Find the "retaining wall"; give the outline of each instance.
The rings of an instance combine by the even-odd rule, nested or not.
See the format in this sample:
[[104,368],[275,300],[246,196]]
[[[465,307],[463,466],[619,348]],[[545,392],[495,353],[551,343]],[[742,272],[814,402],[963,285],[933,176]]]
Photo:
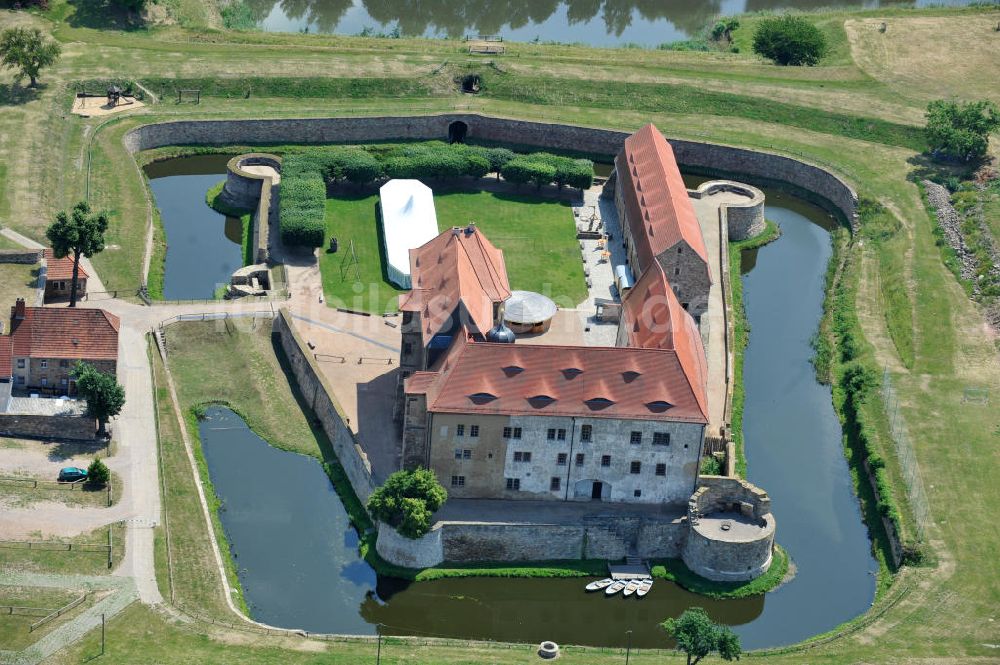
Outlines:
[[281,165],[281,157],[265,153],[250,153],[232,158],[227,165],[227,179],[222,192],[223,200],[229,205],[253,210],[251,221],[252,225],[252,234],[251,243],[254,248],[254,259],[256,263],[265,263],[269,257],[269,235],[270,219],[274,217],[272,208],[274,188],[271,177],[243,170],[243,166],[261,165],[273,168],[280,173]]
[[31,250],[11,249],[9,250],[0,250],[0,264],[4,263],[11,264],[23,264],[32,265],[42,260],[43,250]]
[[38,439],[84,441],[95,441],[97,428],[96,420],[83,416],[50,416],[26,414],[0,414],[0,436]]
[[297,385],[318,419],[350,481],[355,492],[362,503],[366,503],[374,488],[371,466],[366,455],[345,422],[346,417],[333,397],[333,392],[303,340],[293,326],[287,309],[283,308],[274,319],[273,332],[278,338],[292,369]]
[[[193,144],[224,145],[358,142],[403,139],[447,139],[449,126],[454,122],[466,123],[468,140],[563,150],[612,157],[620,150],[628,133],[623,131],[499,118],[474,114],[446,114],[404,117],[374,117],[244,120],[189,120],[145,125],[129,131],[122,141],[131,153],[170,145]],[[670,140],[680,167],[738,176],[752,183],[782,182],[813,193],[850,221],[856,221],[857,195],[843,180],[822,168],[780,155],[709,143],[675,139]]]
[[764,207],[765,199],[763,192],[755,187],[728,180],[714,180],[703,183],[695,190],[688,190],[689,197],[698,199],[721,192],[730,192],[747,197],[747,201],[724,203],[720,205],[719,213],[721,221],[725,223],[728,233],[728,240],[739,241],[754,237],[763,231],[765,227]]

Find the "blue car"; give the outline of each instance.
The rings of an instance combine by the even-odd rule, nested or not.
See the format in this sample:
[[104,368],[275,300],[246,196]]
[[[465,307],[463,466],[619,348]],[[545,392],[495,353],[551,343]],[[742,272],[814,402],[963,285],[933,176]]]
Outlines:
[[86,479],[88,474],[85,469],[74,467],[65,467],[59,472],[58,481],[61,482],[74,482]]

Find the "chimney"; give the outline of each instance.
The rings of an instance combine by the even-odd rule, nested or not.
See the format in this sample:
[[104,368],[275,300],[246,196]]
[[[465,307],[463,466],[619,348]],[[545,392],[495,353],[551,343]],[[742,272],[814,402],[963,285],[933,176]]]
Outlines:
[[15,306],[12,309],[12,318],[15,320],[24,320],[26,312],[26,307],[24,298],[17,298]]

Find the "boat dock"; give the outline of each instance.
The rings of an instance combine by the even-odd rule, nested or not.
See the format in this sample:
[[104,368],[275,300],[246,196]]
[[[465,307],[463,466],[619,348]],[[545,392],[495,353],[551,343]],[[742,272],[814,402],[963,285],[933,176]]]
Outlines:
[[615,580],[633,580],[652,579],[648,565],[642,560],[636,557],[627,557],[625,564],[608,564],[609,576]]

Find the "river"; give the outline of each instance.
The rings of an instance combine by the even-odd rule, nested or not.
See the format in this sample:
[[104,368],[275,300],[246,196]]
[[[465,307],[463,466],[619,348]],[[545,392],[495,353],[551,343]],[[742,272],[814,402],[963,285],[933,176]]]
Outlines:
[[410,37],[442,37],[459,38],[472,34],[500,34],[506,41],[578,43],[601,47],[636,45],[649,47],[693,37],[716,17],[757,11],[806,10],[830,7],[872,7],[914,4],[919,5],[967,5],[972,0],[918,0],[914,3],[887,0],[630,0],[413,0],[406,2],[390,0],[243,0],[264,31],[357,34],[398,34]]
[[201,426],[202,443],[213,483],[224,507],[220,512],[253,618],[275,625],[319,632],[372,634],[380,624],[384,633],[470,638],[505,641],[624,645],[629,630],[634,647],[670,646],[657,623],[693,605],[702,606],[717,620],[733,626],[747,649],[788,644],[828,630],[866,610],[874,597],[876,567],[841,447],[841,432],[828,387],[816,382],[810,362],[810,341],[821,315],[824,270],[831,253],[829,215],[817,207],[775,190],[767,190],[767,216],[782,227],[780,239],[744,257],[744,295],[751,332],[745,359],[746,413],[744,427],[750,480],[770,492],[777,521],[777,539],[793,557],[796,578],[766,596],[715,602],[660,581],[643,601],[584,594],[582,580],[474,578],[415,583],[379,577],[358,557],[356,533],[317,461],[271,448],[228,410],[211,408]]

